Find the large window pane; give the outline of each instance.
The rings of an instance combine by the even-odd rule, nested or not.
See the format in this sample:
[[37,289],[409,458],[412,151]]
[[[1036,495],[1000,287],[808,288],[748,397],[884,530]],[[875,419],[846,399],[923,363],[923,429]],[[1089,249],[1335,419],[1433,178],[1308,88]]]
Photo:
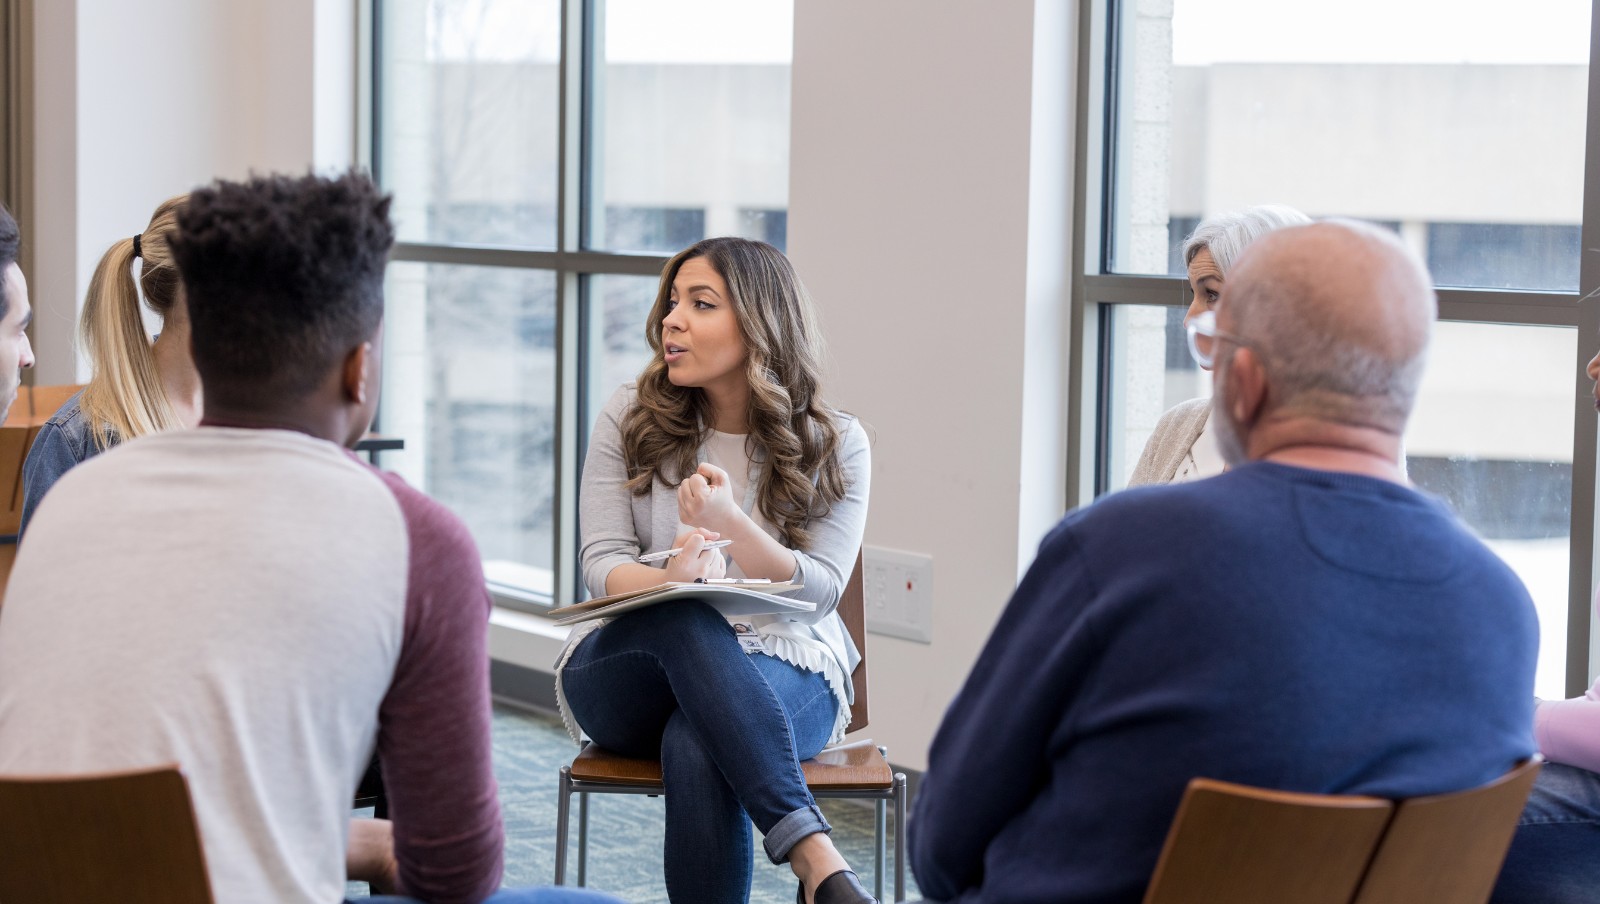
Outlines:
[[1103,308],[1109,330],[1108,363],[1109,392],[1105,442],[1105,488],[1114,490],[1125,486],[1161,414],[1174,405],[1187,399],[1210,396],[1211,376],[1196,365],[1189,352],[1183,321],[1184,308],[1150,305],[1116,305]]
[[592,159],[586,222],[586,246],[604,250],[673,252],[708,235],[734,234],[766,240],[783,248],[786,232],[793,0],[604,0],[603,46],[598,47],[593,86]]
[[482,244],[550,248],[555,247],[559,93],[560,5],[558,0],[383,0],[379,8],[378,132],[375,145],[381,179],[396,195],[394,215],[402,241]]
[[404,437],[407,449],[384,461],[461,516],[469,526],[486,560],[510,560],[549,570],[553,555],[553,496],[555,465],[555,274],[543,271],[396,262],[389,269],[385,351],[384,431]]
[[1582,196],[1590,6],[1587,0],[1549,0],[1533,4],[1442,4],[1432,0],[1355,0],[1338,4],[1285,3],[1280,0],[1172,0],[1166,3],[1121,2],[1117,46],[1110,267],[1123,274],[1178,272],[1173,248],[1202,216],[1261,203],[1289,203],[1315,217],[1345,216],[1395,224],[1406,241],[1433,264],[1440,285],[1575,290],[1578,276],[1577,230]]
[[605,275],[588,278],[591,342],[588,349],[589,383],[590,392],[588,409],[590,422],[619,386],[635,380],[649,359],[650,351],[645,335],[646,319],[653,304],[659,283],[656,277]]
[[1444,322],[1437,326],[1428,369],[1406,439],[1410,477],[1419,486],[1444,498],[1524,580],[1539,610],[1541,639],[1536,692],[1547,699],[1564,697],[1572,476],[1574,364],[1578,334],[1576,329]]
[[[1564,697],[1573,446],[1572,393],[1577,334],[1574,329],[1446,322],[1437,324],[1428,368],[1405,439],[1409,477],[1416,486],[1445,500],[1523,580],[1535,602],[1541,625],[1541,644],[1536,686],[1541,697]],[[1107,487],[1122,488],[1160,414],[1178,401],[1210,394],[1210,379],[1188,357],[1180,307],[1118,305],[1106,309],[1110,334]]]

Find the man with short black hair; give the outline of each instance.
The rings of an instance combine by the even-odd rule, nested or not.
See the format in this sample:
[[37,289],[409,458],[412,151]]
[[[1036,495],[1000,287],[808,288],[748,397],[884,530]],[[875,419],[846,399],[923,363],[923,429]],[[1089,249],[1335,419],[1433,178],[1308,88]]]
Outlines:
[[1194,355],[1215,368],[1212,421],[1230,472],[1193,483],[1122,491],[1069,515],[1048,535],[934,739],[909,832],[911,862],[929,898],[966,904],[1140,902],[1186,784],[1195,776],[1291,791],[1404,798],[1481,786],[1533,754],[1532,687],[1538,639],[1533,605],[1519,579],[1440,503],[1408,486],[1400,466],[1400,443],[1421,376],[1437,303],[1426,271],[1395,238],[1361,223],[1328,222],[1279,230],[1252,243],[1228,277],[1217,309],[1191,324]]
[[27,331],[32,318],[27,283],[18,263],[20,248],[20,233],[17,223],[4,206],[0,204],[0,402],[0,420],[4,420],[16,398],[20,385],[20,369],[34,366],[34,357]]
[[[390,200],[362,175],[335,178],[271,176],[195,190],[170,242],[183,276],[206,412],[199,429],[154,434],[111,450],[67,473],[39,508],[11,579],[0,629],[0,773],[96,773],[178,762],[189,778],[214,895],[218,901],[329,904],[344,897],[350,797],[375,747],[381,756],[394,823],[356,821],[350,850],[391,860],[398,891],[434,902],[478,902],[493,894],[501,881],[503,833],[490,756],[486,637],[489,603],[477,550],[464,525],[444,508],[347,450],[369,427],[379,390],[385,265],[391,243]],[[494,901],[595,901],[588,892],[545,890],[497,893]]]

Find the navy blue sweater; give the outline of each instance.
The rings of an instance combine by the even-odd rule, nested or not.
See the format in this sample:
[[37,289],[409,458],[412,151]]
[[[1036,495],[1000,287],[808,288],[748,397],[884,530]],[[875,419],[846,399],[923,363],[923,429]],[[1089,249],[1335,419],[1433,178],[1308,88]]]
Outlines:
[[1211,480],[1123,491],[1067,516],[1047,537],[937,733],[909,829],[911,861],[922,891],[932,899],[966,902],[1139,902],[1186,784],[1198,776],[1285,790],[1403,797],[1462,789],[1489,781],[1535,751],[1531,730],[1537,623],[1531,601],[1517,577],[1436,500],[1386,481],[1255,462]]

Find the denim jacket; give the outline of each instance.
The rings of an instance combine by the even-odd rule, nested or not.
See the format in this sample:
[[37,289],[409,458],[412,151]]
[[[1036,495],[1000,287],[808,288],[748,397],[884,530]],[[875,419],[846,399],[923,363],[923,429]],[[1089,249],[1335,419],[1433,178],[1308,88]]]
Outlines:
[[19,532],[20,537],[45,494],[63,474],[76,465],[102,451],[96,444],[91,430],[80,408],[81,391],[69,399],[43,426],[31,446],[23,468],[24,499]]

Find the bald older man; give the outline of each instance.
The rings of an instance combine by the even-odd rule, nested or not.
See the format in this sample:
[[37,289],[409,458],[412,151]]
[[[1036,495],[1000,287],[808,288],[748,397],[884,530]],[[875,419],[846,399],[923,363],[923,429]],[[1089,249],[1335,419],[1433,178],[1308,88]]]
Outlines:
[[1360,224],[1328,222],[1279,231],[1252,244],[1230,275],[1214,318],[1198,322],[1195,351],[1215,366],[1214,421],[1230,471],[1195,483],[1123,491],[1067,516],[1048,536],[939,730],[910,825],[911,860],[922,890],[933,899],[966,902],[1139,902],[1187,781],[1197,776],[1294,791],[1405,797],[1463,789],[1490,781],[1535,751],[1531,728],[1537,626],[1531,601],[1518,579],[1439,502],[1407,486],[1399,464],[1401,437],[1424,365],[1436,303],[1426,271],[1393,237]]

